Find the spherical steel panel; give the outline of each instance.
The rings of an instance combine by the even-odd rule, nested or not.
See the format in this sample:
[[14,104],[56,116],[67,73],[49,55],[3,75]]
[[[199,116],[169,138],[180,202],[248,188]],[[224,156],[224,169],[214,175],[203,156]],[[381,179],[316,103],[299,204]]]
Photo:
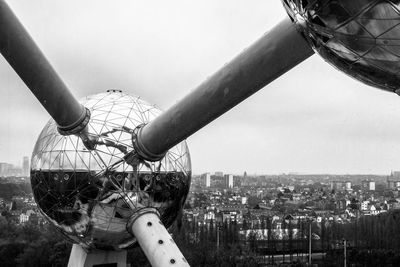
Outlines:
[[148,162],[136,158],[132,142],[136,127],[150,121],[161,113],[158,109],[137,97],[131,96],[118,91],[108,91],[108,92],[87,97],[82,103],[91,111],[91,118],[88,126],[89,134],[96,139],[95,150],[88,150],[76,135],[63,136],[58,133],[56,123],[51,119],[41,132],[32,154],[31,181],[34,196],[39,208],[46,218],[70,240],[89,249],[110,249],[117,250],[131,247],[135,242],[135,238],[126,231],[127,220],[137,210],[144,207],[154,207],[158,209],[162,221],[166,227],[171,226],[181,210],[189,190],[191,175],[190,157],[186,142],[182,142],[168,151],[163,159],[157,162]]
[[283,0],[284,5],[290,17],[309,41],[315,51],[327,61],[345,73],[365,83],[385,90],[394,91],[400,88],[400,6],[398,1],[382,0],[383,1],[370,0]]

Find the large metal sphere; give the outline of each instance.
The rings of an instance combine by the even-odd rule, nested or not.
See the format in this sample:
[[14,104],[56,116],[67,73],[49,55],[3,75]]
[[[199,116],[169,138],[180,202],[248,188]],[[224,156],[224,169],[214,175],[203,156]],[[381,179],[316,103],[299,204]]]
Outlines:
[[135,244],[135,238],[126,231],[127,219],[138,209],[145,207],[156,207],[166,228],[172,225],[181,209],[189,191],[191,172],[190,156],[185,141],[179,144],[167,152],[166,156],[159,162],[138,161],[133,155],[132,138],[133,131],[137,126],[150,121],[161,113],[158,109],[138,98],[115,91],[108,92],[87,97],[82,103],[92,112],[89,124],[89,133],[98,138],[95,150],[87,150],[79,137],[73,136],[63,136],[58,133],[55,121],[51,119],[41,132],[33,152],[31,168],[31,182],[34,196],[39,208],[46,218],[60,230],[68,239],[89,249],[120,249],[127,248]]
[[283,0],[284,5],[291,18],[299,27],[314,49],[318,53],[327,61],[347,74],[372,86],[391,91],[397,91],[400,87],[400,7],[398,1],[374,0],[310,0],[306,1],[292,0]]

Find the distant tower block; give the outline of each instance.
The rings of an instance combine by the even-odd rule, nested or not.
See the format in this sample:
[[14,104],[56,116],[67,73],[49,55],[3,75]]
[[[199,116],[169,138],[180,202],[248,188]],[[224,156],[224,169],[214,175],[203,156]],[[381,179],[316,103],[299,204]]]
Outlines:
[[345,181],[332,181],[331,180],[330,185],[331,190],[340,191],[351,190],[351,182]]
[[211,177],[210,173],[205,173],[201,175],[201,185],[206,187],[210,187],[211,185]]
[[29,166],[30,168],[29,164],[30,166],[29,162],[29,158],[28,156],[24,156],[23,159],[22,172],[23,176],[29,176]]
[[400,187],[400,171],[392,171],[390,175],[390,176],[387,177],[387,188],[390,189],[395,189],[399,187]]
[[231,174],[225,174],[224,177],[225,186],[228,188],[233,188],[233,175]]
[[351,187],[352,185],[350,181],[346,181],[345,184],[346,184],[345,188],[346,186],[346,191],[350,191],[353,189]]
[[362,183],[362,189],[368,191],[374,191],[375,189],[375,181],[365,180],[363,180]]

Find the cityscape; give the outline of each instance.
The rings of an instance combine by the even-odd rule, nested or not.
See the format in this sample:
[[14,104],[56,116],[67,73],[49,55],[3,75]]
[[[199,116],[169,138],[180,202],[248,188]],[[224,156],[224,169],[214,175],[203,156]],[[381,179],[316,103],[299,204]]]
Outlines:
[[29,168],[30,165],[28,156],[24,156],[22,159],[22,166],[16,166],[12,164],[4,162],[0,162],[0,176],[3,177],[14,177],[25,176],[29,176],[30,169]]
[[[215,171],[192,176],[191,186],[182,214],[170,230],[175,239],[188,259],[194,261],[204,261],[203,266],[214,266],[229,261],[238,266],[294,266],[304,266],[311,263],[320,266],[341,266],[346,259],[348,266],[364,266],[367,262],[376,261],[376,264],[393,264],[399,261],[399,255],[394,253],[396,246],[400,245],[398,241],[390,243],[388,236],[393,235],[393,241],[399,233],[393,231],[400,219],[400,171],[392,171],[386,175],[352,175],[306,174],[248,175],[246,171],[241,175],[236,175]],[[40,212],[33,196],[29,176],[29,158],[24,156],[20,167],[5,163],[0,163],[0,221],[2,225],[0,239],[0,257],[8,260],[10,266],[23,262],[31,244],[25,240],[40,234],[46,238],[44,232],[55,231]],[[50,266],[65,265],[72,245],[61,239],[61,235],[57,233],[49,238],[64,250],[57,259],[57,263],[51,262],[53,258],[38,253],[33,258],[39,262],[45,260]],[[142,253],[142,261],[127,262],[133,266],[139,266],[148,263]],[[14,246],[11,255],[9,246]],[[135,258],[141,253],[136,251]],[[199,254],[194,253],[196,247]],[[347,251],[343,254],[344,246]]]
[[398,165],[400,104],[400,9],[398,1],[268,1],[256,0],[249,4],[242,1],[114,1],[12,1],[0,0],[0,84],[2,88],[0,130],[0,266],[136,267],[195,266],[241,267],[400,266],[400,169]]

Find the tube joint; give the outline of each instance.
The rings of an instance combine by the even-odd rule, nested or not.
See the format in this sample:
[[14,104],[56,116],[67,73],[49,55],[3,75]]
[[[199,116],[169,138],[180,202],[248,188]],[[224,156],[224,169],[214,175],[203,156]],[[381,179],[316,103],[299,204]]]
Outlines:
[[154,162],[160,160],[165,156],[166,152],[159,154],[152,153],[152,152],[147,149],[144,145],[141,140],[142,140],[141,135],[142,137],[142,131],[145,124],[144,124],[137,126],[132,135],[132,143],[135,150],[138,156],[143,159],[146,160]]
[[89,122],[90,118],[91,115],[90,110],[85,107],[82,106],[83,111],[82,109],[81,115],[77,121],[71,124],[66,126],[62,126],[58,125],[57,129],[60,134],[65,136],[66,135],[70,135],[79,134],[86,127]]
[[145,214],[149,213],[154,214],[159,218],[160,217],[160,213],[158,212],[156,208],[146,207],[144,208],[142,208],[135,211],[134,213],[129,219],[126,225],[126,228],[128,232],[134,236],[135,235],[132,230],[132,227],[138,218]]

